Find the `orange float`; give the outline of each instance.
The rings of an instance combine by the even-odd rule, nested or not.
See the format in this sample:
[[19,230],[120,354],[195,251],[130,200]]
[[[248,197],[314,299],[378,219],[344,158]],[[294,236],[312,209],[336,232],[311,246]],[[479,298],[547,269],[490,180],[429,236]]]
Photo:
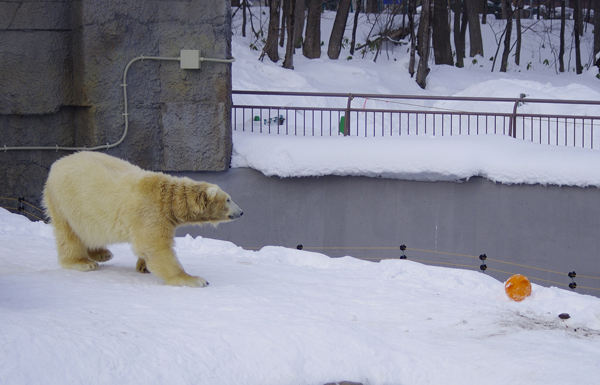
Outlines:
[[521,301],[527,297],[531,294],[531,284],[528,278],[524,276],[519,274],[515,274],[508,279],[505,283],[505,291],[508,297],[515,301]]

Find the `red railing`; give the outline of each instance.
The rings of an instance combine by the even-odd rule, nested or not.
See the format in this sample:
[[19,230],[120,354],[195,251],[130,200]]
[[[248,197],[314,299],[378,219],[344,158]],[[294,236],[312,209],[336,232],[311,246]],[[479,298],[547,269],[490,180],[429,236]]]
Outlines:
[[[522,95],[518,98],[451,97],[331,93],[250,91],[233,91],[234,102],[232,116],[234,130],[287,135],[320,136],[346,135],[370,137],[381,136],[424,135],[434,136],[457,135],[499,134],[543,144],[600,149],[600,142],[594,140],[600,133],[600,101],[579,100],[530,99]],[[278,98],[279,105],[261,102],[274,97]],[[552,105],[557,114],[549,114],[546,105]]]

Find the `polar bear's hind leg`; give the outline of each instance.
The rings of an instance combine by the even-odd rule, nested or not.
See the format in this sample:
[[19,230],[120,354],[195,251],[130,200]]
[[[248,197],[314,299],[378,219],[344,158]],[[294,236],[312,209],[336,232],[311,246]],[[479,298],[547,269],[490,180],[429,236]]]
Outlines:
[[88,255],[91,260],[98,262],[106,262],[112,259],[113,255],[110,251],[104,248],[101,248],[97,249],[88,249]]
[[58,253],[58,261],[62,268],[84,271],[96,270],[99,264],[89,258],[88,250],[66,221],[59,218],[53,217],[52,220],[54,227]]

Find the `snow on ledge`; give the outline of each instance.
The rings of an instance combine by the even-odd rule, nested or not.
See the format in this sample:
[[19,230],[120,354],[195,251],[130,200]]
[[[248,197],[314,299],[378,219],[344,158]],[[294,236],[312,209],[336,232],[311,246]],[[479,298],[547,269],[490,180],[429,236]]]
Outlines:
[[233,131],[233,153],[231,166],[235,168],[248,167],[259,171],[267,176],[290,177],[321,176],[329,175],[381,177],[417,181],[458,181],[477,176],[484,177],[492,181],[508,184],[533,184],[586,187],[591,186],[600,187],[600,151],[596,150],[537,144],[500,135],[454,136],[440,137],[420,136],[359,138],[355,137],[302,137],[242,132]]

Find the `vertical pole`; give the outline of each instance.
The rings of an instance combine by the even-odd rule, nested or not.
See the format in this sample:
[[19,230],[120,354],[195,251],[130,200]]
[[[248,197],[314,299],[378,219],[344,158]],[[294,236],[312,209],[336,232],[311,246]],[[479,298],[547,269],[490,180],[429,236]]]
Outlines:
[[347,107],[345,112],[344,125],[344,133],[343,131],[344,136],[346,136],[350,135],[350,115],[351,103],[354,97],[353,97],[351,93],[348,96]]
[[516,139],[516,124],[517,112],[517,108],[523,101],[523,99],[527,96],[524,94],[520,94],[520,98],[516,100],[515,101],[513,108],[513,112],[509,123],[509,135]]

